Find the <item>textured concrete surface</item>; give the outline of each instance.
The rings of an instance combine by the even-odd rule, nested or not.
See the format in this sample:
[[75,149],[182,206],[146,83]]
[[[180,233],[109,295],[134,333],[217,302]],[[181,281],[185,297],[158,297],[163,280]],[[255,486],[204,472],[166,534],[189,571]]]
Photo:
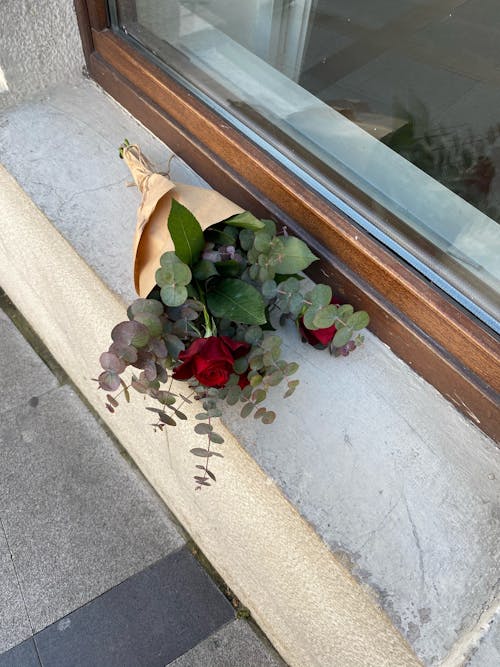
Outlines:
[[[46,99],[20,106],[0,116],[0,160],[77,251],[107,284],[111,284],[118,294],[128,301],[135,297],[131,271],[132,241],[140,195],[135,187],[125,187],[133,181],[130,173],[118,154],[118,148],[125,138],[140,145],[145,155],[162,171],[166,171],[171,152],[89,80],[78,85],[52,90]],[[186,183],[203,184],[202,180],[177,157],[170,164],[171,179]],[[88,115],[92,107],[92,120]]]
[[475,427],[459,415],[441,395],[401,363],[389,350],[369,337],[365,347],[346,359],[331,359],[325,354],[310,350],[291,335],[287,339],[286,358],[299,360],[301,385],[285,405],[278,395],[271,405],[279,415],[273,426],[244,423],[234,411],[227,420],[229,427],[280,487],[360,581],[371,586],[395,623],[428,664],[436,664],[446,656],[463,631],[474,625],[480,612],[498,593],[500,517],[500,450]]
[[[30,625],[23,600],[11,554],[0,517],[0,581],[1,585],[0,606],[0,654],[32,634]],[[4,666],[0,659],[0,666]]]
[[284,667],[284,663],[277,655],[270,652],[262,643],[252,630],[246,621],[237,621],[226,626],[172,663],[172,667],[198,667],[202,665],[206,667],[238,667],[242,666],[255,667]]
[[0,338],[2,352],[0,356],[0,414],[19,404],[27,405],[29,400],[42,394],[56,387],[58,383],[55,377],[41,360],[26,343],[16,328],[0,309]]
[[491,622],[489,628],[480,642],[464,665],[464,667],[498,667],[500,664],[500,608],[495,617]]
[[[373,600],[369,591],[355,582],[347,570],[308,526],[250,456],[245,453],[230,433],[225,431],[224,457],[215,470],[219,481],[207,493],[194,493],[192,478],[194,462],[189,450],[198,441],[189,423],[177,426],[167,439],[148,428],[149,419],[141,401],[135,401],[114,416],[107,412],[91,378],[96,374],[98,352],[109,344],[109,333],[113,325],[124,317],[124,305],[96,277],[85,261],[80,258],[6,172],[0,168],[0,203],[3,211],[2,240],[0,244],[0,282],[80,389],[106,422],[229,586],[248,608],[283,657],[293,667],[340,664],[344,667],[407,667],[419,664],[408,646]],[[34,284],[38,290],[55,297],[39,299]],[[190,415],[197,406],[188,406]]]
[[72,0],[2,0],[1,7],[0,34],[0,110],[40,93],[47,87],[63,82],[75,82],[81,78],[84,61],[74,8]]
[[155,496],[132,471],[93,417],[70,388],[62,387],[40,397],[36,404],[4,412],[0,426],[0,514],[16,566],[33,629],[37,631],[85,603],[142,568],[182,545],[183,541]]
[[[500,488],[499,452],[488,438],[461,416],[440,394],[417,376],[373,336],[368,335],[366,346],[347,359],[332,359],[299,343],[292,331],[286,339],[288,357],[300,361],[301,386],[289,401],[274,400],[278,418],[272,427],[245,422],[228,413],[227,423],[243,444],[360,581],[370,586],[397,626],[429,664],[434,664],[445,656],[464,630],[473,624],[479,610],[495,596],[499,563],[498,544]],[[130,250],[138,192],[122,187],[129,175],[114,151],[124,136],[142,143],[145,153],[161,164],[169,152],[89,82],[75,89],[54,91],[49,102],[26,105],[5,115],[0,140],[8,167],[81,255],[114,291],[125,297],[131,293]],[[52,121],[72,155],[88,155],[88,168],[75,186],[70,159],[63,170],[47,170],[46,159],[54,153],[50,131]],[[194,182],[193,172],[174,159],[174,178]],[[31,146],[30,129],[35,124],[37,133],[47,138],[47,144]],[[83,109],[95,108],[95,123],[83,123]],[[78,194],[82,185],[91,189],[89,202],[82,204]],[[99,189],[95,174],[108,185]],[[91,206],[99,195],[99,208]],[[106,223],[100,224],[104,210]]]

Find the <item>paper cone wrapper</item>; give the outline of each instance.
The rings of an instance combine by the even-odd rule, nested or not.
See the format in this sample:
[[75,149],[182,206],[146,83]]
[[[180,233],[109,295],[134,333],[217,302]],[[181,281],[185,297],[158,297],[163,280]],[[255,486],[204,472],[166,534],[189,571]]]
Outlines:
[[213,190],[173,182],[165,175],[154,172],[150,163],[142,154],[138,146],[129,146],[123,149],[123,157],[142,196],[142,200],[138,211],[134,242],[134,285],[139,296],[146,297],[156,284],[155,274],[160,265],[160,257],[165,252],[174,250],[174,245],[169,233],[167,223],[173,198],[183,205],[195,216],[203,230],[245,210]]

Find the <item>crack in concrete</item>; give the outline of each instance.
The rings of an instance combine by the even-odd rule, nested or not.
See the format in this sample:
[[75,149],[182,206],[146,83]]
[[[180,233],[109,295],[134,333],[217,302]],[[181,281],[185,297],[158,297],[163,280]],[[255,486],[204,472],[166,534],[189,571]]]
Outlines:
[[411,512],[409,507],[408,500],[406,496],[403,491],[403,497],[408,518],[411,526],[412,532],[414,538],[418,553],[420,574],[420,581],[421,591],[425,591],[426,583],[426,579],[423,552],[420,541],[417,529]]

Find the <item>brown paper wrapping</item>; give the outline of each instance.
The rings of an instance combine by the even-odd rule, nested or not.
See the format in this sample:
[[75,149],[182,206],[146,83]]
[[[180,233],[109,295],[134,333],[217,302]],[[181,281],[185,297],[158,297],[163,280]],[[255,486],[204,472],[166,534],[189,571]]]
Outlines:
[[216,191],[190,185],[175,183],[163,174],[155,173],[150,163],[142,154],[138,146],[132,145],[124,148],[122,154],[127,165],[142,196],[141,204],[138,210],[134,242],[134,282],[136,291],[140,297],[146,297],[156,284],[155,274],[160,265],[160,257],[165,251],[174,251],[174,246],[167,227],[167,222],[172,200],[175,199],[191,211],[200,224],[203,230],[232,216],[243,212],[243,209]]

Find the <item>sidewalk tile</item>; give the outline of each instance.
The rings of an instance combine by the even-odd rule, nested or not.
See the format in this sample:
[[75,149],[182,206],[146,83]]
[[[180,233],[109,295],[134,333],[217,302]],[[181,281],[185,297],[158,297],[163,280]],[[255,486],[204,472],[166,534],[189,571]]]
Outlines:
[[43,664],[52,667],[163,667],[207,637],[234,618],[232,607],[205,572],[185,548],[168,556],[149,568],[129,579],[35,636],[35,641]]
[[29,638],[8,651],[0,655],[0,667],[40,667],[40,662],[37,655],[35,646],[32,638]]
[[284,667],[285,664],[278,655],[264,645],[254,632],[246,621],[239,620],[227,625],[198,645],[171,663],[170,667],[222,667]]
[[[31,630],[23,602],[21,592],[17,580],[9,549],[3,531],[0,525],[0,653],[6,651],[31,635]],[[0,659],[0,667],[4,666]]]
[[30,399],[57,387],[58,383],[55,377],[26,341],[22,337],[17,328],[0,309],[0,337],[1,343],[0,366],[0,414],[16,406],[27,406]]
[[3,413],[0,427],[0,513],[14,558],[27,606],[35,631],[45,627],[176,549],[184,543],[159,499],[121,456],[115,446],[69,387],[62,387],[41,397],[38,405]]

